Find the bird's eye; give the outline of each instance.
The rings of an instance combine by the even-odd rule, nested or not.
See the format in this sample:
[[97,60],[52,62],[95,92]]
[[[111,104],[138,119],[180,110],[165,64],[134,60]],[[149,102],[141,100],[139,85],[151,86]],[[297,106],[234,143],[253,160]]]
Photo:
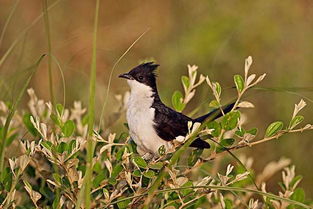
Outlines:
[[139,80],[143,80],[143,76],[139,76],[138,78]]

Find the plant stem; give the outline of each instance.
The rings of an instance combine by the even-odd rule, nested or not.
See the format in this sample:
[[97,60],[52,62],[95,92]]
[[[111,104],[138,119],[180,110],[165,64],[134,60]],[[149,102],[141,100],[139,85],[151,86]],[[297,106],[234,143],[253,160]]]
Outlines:
[[96,58],[97,36],[98,20],[99,14],[100,0],[96,0],[95,16],[94,23],[93,40],[93,44],[92,59],[90,77],[89,94],[88,117],[88,128],[87,149],[86,170],[82,187],[79,194],[78,200],[76,205],[76,209],[78,209],[81,207],[82,199],[85,198],[85,203],[84,208],[91,209],[91,200],[92,168],[93,168],[92,161],[94,153],[96,142],[93,138],[93,132],[95,117],[95,94],[96,72]]
[[50,98],[52,102],[52,108],[55,109],[56,102],[55,100],[53,88],[53,84],[52,65],[52,56],[51,58],[52,50],[51,40],[50,27],[48,11],[48,4],[47,0],[43,0],[43,7],[44,21],[46,34],[47,38],[48,50],[48,66],[49,80],[49,84]]

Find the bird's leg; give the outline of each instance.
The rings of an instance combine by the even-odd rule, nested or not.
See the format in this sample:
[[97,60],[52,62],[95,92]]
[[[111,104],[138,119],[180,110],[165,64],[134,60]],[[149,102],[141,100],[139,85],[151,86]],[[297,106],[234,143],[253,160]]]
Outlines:
[[147,153],[146,150],[143,149],[145,148],[137,145],[137,151],[140,156],[142,156],[146,154]]
[[137,151],[140,156],[145,160],[150,160],[155,156],[152,154],[148,151],[143,148],[145,147],[137,146]]

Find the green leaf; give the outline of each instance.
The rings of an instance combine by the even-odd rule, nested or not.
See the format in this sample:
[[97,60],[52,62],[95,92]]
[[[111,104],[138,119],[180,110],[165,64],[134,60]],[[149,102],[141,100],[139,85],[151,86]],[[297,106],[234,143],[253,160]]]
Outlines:
[[240,137],[243,137],[246,132],[243,128],[238,128],[238,130],[236,130],[235,134]]
[[74,122],[72,120],[68,120],[68,122],[67,120],[62,128],[62,131],[65,137],[69,137],[72,136],[75,130],[75,126],[76,127]]
[[301,188],[296,188],[294,192],[291,196],[290,199],[300,202],[304,203],[305,199],[305,193],[303,189]]
[[294,177],[290,183],[290,187],[292,187],[296,184],[294,183],[298,183],[297,182],[302,180],[303,176],[299,175],[295,176],[297,177]]
[[219,102],[215,100],[213,100],[209,103],[209,107],[215,108],[219,108],[220,106]]
[[218,143],[222,146],[217,145],[219,146],[216,148],[216,152],[218,153],[223,151],[226,149],[223,147],[228,147],[232,145],[233,145],[233,144],[235,141],[235,139],[231,138],[225,138],[227,139],[222,139],[220,143]]
[[72,152],[76,146],[76,140],[74,139],[73,141],[72,139],[68,145],[68,150],[67,148],[68,152],[68,153],[72,153]]
[[42,141],[41,144],[42,146],[51,151],[51,147],[53,146],[52,142],[48,141]]
[[219,143],[224,146],[229,146],[233,145],[233,144],[235,141],[235,139],[231,138],[228,138],[224,139]]
[[59,117],[53,113],[50,115],[50,119],[58,126],[61,127],[62,125],[62,123]]
[[122,167],[121,163],[117,164],[113,169],[113,170],[111,174],[111,178],[116,178],[123,169],[123,165]]
[[23,117],[23,122],[27,129],[32,135],[36,137],[37,136],[39,135],[38,132],[32,123],[30,119],[30,118],[32,115],[28,113],[25,113]]
[[190,82],[188,77],[187,76],[183,76],[182,75],[181,80],[186,89],[188,89],[190,85]]
[[164,155],[166,150],[164,145],[163,145],[159,147],[158,150],[159,155],[162,156]]
[[56,109],[60,117],[61,116],[63,115],[64,108],[62,104],[56,104]]
[[265,136],[268,137],[274,136],[278,131],[282,130],[283,126],[283,122],[279,121],[275,122],[274,122],[269,125],[266,131],[266,132]]
[[102,191],[105,197],[109,197],[110,195],[109,191],[105,188],[103,188]]
[[219,96],[221,95],[221,91],[222,91],[220,84],[217,82],[215,82],[215,89]]
[[236,85],[236,87],[239,93],[240,92],[244,89],[244,81],[242,77],[243,76],[237,75],[234,76],[234,81]]
[[160,170],[163,166],[163,162],[158,162],[154,163],[150,163],[149,165],[149,168],[157,170]]
[[132,175],[136,177],[141,177],[141,171],[140,170],[136,170],[134,171],[133,171]]
[[257,134],[258,130],[257,128],[253,128],[251,129],[246,131],[246,133],[248,133],[255,136]]
[[144,171],[143,175],[148,178],[153,178],[155,176],[155,172],[153,170],[149,170],[145,172]]
[[175,110],[179,112],[180,112],[185,108],[185,104],[181,101],[183,101],[183,94],[179,91],[175,91],[172,96],[172,104]]
[[55,173],[51,174],[53,175],[54,181],[60,185],[61,185],[62,181],[62,180],[59,174]]
[[93,171],[99,174],[100,173],[102,173],[102,168],[100,162],[96,162],[93,167]]
[[[185,196],[193,192],[194,191],[190,188],[189,189],[185,189],[181,190],[181,194],[184,196]],[[187,182],[180,187],[191,187],[193,186],[193,182],[191,181],[189,181]]]
[[84,126],[88,124],[89,117],[87,113],[84,117],[83,115],[82,121],[82,125],[84,125]]
[[103,180],[106,179],[106,176],[104,172],[100,173],[98,173],[93,180],[93,185],[94,187],[98,187]]
[[122,147],[121,150],[120,148],[116,154],[116,159],[117,161],[121,161],[122,159],[122,157],[126,148],[127,147]]
[[116,178],[111,177],[108,179],[108,183],[112,185],[118,184],[117,183],[117,182]]
[[233,208],[233,204],[232,200],[231,200],[227,198],[228,199],[225,199],[224,203],[225,201],[225,209],[232,209]]
[[212,121],[208,123],[207,126],[208,129],[213,129],[213,130],[211,134],[212,136],[217,137],[221,134],[221,127],[220,123],[219,123],[215,121]]
[[64,153],[62,152],[66,151],[67,147],[67,144],[64,142],[62,142],[58,145],[57,146],[57,151],[60,153]]
[[[128,207],[128,206],[131,201],[132,200],[128,199],[117,203],[119,209],[129,208]],[[124,199],[122,198],[117,198],[120,199]]]
[[226,114],[223,118],[221,122],[222,128],[225,130],[231,130],[235,128],[236,128],[237,125],[240,118],[240,113],[237,111],[233,111],[235,112],[230,112]]
[[293,119],[292,119],[290,123],[289,128],[292,129],[301,123],[304,119],[304,117],[300,115],[295,116]]
[[147,164],[145,160],[141,157],[139,156],[137,156],[133,158],[134,163],[139,167],[142,168],[146,169],[147,168]]

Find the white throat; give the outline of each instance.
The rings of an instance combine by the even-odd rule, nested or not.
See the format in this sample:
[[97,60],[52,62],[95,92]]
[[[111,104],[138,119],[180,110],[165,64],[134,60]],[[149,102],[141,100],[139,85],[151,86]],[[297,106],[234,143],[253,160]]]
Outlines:
[[136,97],[138,99],[152,99],[153,92],[152,88],[135,80],[127,80],[129,87],[130,85],[131,91],[131,96]]

